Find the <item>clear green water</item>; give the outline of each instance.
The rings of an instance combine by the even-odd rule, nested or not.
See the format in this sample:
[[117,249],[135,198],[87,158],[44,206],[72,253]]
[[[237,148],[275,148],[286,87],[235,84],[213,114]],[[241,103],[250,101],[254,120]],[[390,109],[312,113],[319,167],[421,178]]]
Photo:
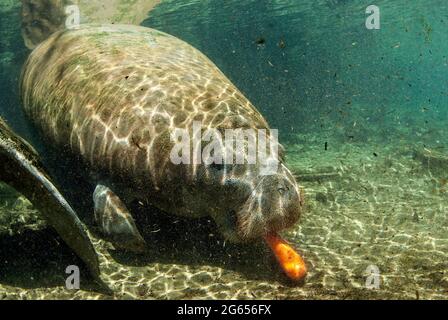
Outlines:
[[[337,122],[347,126],[355,120],[384,129],[391,127],[411,125],[414,118],[434,119],[447,117],[447,54],[448,4],[444,1],[375,1],[380,10],[381,30],[369,30],[365,27],[366,9],[370,1],[340,1],[167,1],[161,4],[143,24],[166,31],[190,42],[207,54],[238,86],[284,135],[326,125],[330,122]],[[411,123],[399,123],[393,119],[406,114]],[[425,127],[431,129],[430,121]]]
[[[156,245],[142,258],[114,252],[102,239],[94,238],[95,248],[99,251],[105,280],[117,290],[116,298],[286,298],[290,299],[349,298],[420,298],[448,298],[448,145],[448,3],[444,0],[379,0],[374,3],[380,8],[381,30],[367,30],[365,9],[372,1],[348,0],[225,0],[163,0],[141,25],[164,31],[187,41],[211,58],[280,133],[281,142],[285,144],[290,165],[306,192],[307,210],[297,226],[285,233],[285,237],[302,252],[311,272],[304,286],[293,287],[286,283],[260,244],[249,246],[228,245],[224,248],[215,235],[216,231],[205,220],[201,226],[193,222],[172,226],[170,221],[151,222],[145,229]],[[41,221],[31,205],[7,188],[0,187],[0,298],[106,298],[94,290],[69,291],[64,289],[64,267],[77,260],[66,247],[53,244],[61,240]],[[0,113],[16,131],[32,142],[45,158],[45,148],[30,127],[21,110],[17,84],[21,67],[29,52],[21,38],[19,5],[14,1],[0,0]],[[378,291],[365,289],[366,267],[376,265],[381,273],[381,287]],[[57,178],[70,200],[79,198],[71,181]]]

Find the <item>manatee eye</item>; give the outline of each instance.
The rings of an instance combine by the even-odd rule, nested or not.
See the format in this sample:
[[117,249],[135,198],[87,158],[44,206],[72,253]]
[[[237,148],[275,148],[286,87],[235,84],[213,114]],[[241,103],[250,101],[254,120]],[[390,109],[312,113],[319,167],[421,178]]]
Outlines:
[[231,165],[225,164],[211,163],[209,166],[209,168],[215,171],[216,171],[220,172],[225,170],[228,173],[232,171],[233,170],[233,166]]
[[284,195],[288,190],[289,192],[289,190],[288,186],[284,185],[279,185],[277,191],[278,189],[278,191],[280,195]]
[[220,171],[224,169],[224,165],[223,164],[213,163],[209,165],[210,168],[217,171]]

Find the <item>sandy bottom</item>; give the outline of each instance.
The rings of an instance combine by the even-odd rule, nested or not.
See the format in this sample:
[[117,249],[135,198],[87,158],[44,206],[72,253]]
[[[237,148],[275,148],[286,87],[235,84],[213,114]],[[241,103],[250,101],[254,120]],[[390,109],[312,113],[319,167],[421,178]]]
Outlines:
[[[326,151],[321,141],[311,134],[298,137],[297,145],[288,145],[289,164],[301,179],[306,192],[307,210],[295,228],[283,234],[302,253],[309,267],[309,275],[303,284],[294,284],[285,279],[263,242],[241,246],[226,244],[218,237],[211,221],[171,219],[156,213],[149,218],[140,218],[139,225],[145,225],[143,233],[150,247],[144,256],[136,256],[115,250],[106,242],[92,234],[100,258],[104,281],[115,291],[114,295],[100,294],[82,272],[81,291],[65,290],[65,267],[71,264],[81,264],[50,229],[45,226],[27,202],[3,187],[0,214],[3,218],[0,233],[0,299],[203,299],[393,299],[446,299],[448,295],[448,166],[443,168],[448,162],[440,161],[433,165],[415,156],[415,150],[424,147],[395,143],[384,144],[340,143],[329,141]],[[367,269],[378,270],[379,289],[368,289],[365,282],[371,278]]]

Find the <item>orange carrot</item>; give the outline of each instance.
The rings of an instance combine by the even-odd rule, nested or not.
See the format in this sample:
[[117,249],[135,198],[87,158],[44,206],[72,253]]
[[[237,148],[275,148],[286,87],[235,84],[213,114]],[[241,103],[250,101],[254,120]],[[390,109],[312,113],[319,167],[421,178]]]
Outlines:
[[290,279],[297,281],[302,279],[306,276],[307,270],[305,263],[301,256],[285,241],[275,234],[270,234],[265,237],[266,241],[274,253],[278,262],[285,273]]

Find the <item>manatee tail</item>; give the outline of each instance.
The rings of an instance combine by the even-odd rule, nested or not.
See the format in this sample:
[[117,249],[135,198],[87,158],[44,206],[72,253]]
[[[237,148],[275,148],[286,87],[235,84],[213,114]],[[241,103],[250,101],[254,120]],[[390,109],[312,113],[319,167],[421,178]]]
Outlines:
[[84,227],[74,211],[50,180],[40,164],[37,153],[23,139],[18,136],[8,127],[4,121],[0,118],[0,179],[10,185],[30,200],[33,204],[43,215],[48,222],[58,233],[68,246],[72,248],[77,255],[83,260],[95,281],[100,281],[100,275],[99,264],[97,255]]
[[162,0],[137,0],[133,1],[123,0],[22,0],[22,34],[25,44],[29,49],[33,49],[40,43],[45,40],[53,33],[68,27],[72,27],[78,23],[114,24],[129,24],[140,25],[142,21],[148,17],[148,12],[156,6]]

